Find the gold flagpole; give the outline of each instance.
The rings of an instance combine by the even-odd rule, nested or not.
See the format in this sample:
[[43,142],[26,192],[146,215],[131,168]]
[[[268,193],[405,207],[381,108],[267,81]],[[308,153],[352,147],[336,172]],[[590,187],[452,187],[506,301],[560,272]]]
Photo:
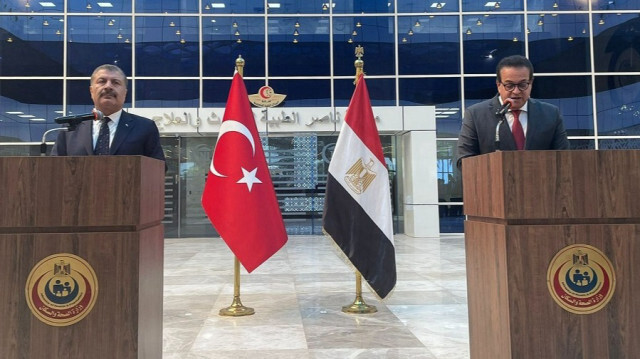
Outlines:
[[[375,306],[366,304],[362,297],[362,276],[360,272],[356,270],[355,272],[356,278],[356,297],[354,301],[351,305],[343,306],[342,311],[346,313],[355,314],[368,314],[377,312],[377,308]],[[359,79],[364,73],[363,68],[365,62],[361,59],[364,54],[364,48],[358,45],[355,50],[355,55],[357,58],[354,63],[356,70],[354,85]]]
[[[234,297],[232,303],[229,307],[224,308],[219,311],[219,315],[224,316],[243,316],[252,315],[255,313],[254,309],[249,307],[245,307],[242,303],[240,299],[240,263],[237,257],[238,256],[234,256]],[[244,58],[243,60],[240,54],[236,60],[236,69],[241,76],[243,76],[243,68],[245,64]]]
[[249,307],[245,307],[242,303],[240,299],[240,263],[237,257],[234,257],[234,297],[232,303],[229,307],[224,308],[219,311],[219,315],[224,316],[242,316],[251,315],[255,313],[254,309]]

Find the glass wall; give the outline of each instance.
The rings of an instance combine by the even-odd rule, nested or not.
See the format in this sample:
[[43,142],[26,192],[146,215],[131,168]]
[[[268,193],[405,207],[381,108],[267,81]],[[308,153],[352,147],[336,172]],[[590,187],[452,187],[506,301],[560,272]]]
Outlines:
[[[282,107],[320,107],[347,106],[352,92],[354,49],[359,45],[365,48],[364,62],[373,106],[436,106],[442,232],[461,232],[459,173],[451,164],[455,156],[455,144],[465,107],[496,95],[495,66],[502,57],[518,53],[530,57],[537,74],[532,96],[560,106],[573,149],[638,148],[640,130],[640,0],[527,0],[493,1],[465,0],[449,2],[405,0],[358,0],[342,1],[320,0],[179,0],[112,0],[108,1],[76,0],[0,0],[0,153],[15,153],[15,146],[39,143],[44,132],[55,127],[54,117],[91,111],[87,80],[95,67],[108,62],[120,66],[130,77],[126,108],[203,108],[224,106],[235,60],[240,54],[246,61],[245,74],[249,91],[253,92],[266,83],[288,96]],[[187,153],[177,163],[190,163],[189,144],[179,143]]]

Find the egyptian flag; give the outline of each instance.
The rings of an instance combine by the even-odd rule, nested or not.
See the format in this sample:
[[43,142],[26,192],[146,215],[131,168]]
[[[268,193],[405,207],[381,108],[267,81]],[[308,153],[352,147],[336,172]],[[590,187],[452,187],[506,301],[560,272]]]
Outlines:
[[380,298],[385,298],[394,288],[396,281],[395,249],[393,239],[392,212],[388,171],[386,167],[381,144],[374,118],[364,77],[360,76],[343,123],[329,167],[324,208],[323,227],[370,286]]
[[218,137],[214,151],[202,198],[202,206],[214,227],[247,271],[251,272],[279,250],[287,241],[287,235],[268,168],[242,76],[237,72],[233,79]]

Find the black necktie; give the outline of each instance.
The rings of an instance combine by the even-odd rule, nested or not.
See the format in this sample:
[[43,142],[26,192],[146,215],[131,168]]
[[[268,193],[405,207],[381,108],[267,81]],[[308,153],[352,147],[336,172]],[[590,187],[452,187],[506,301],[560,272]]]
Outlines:
[[99,134],[94,152],[95,155],[109,155],[109,144],[110,132],[108,124],[111,121],[109,117],[105,117],[101,125]]

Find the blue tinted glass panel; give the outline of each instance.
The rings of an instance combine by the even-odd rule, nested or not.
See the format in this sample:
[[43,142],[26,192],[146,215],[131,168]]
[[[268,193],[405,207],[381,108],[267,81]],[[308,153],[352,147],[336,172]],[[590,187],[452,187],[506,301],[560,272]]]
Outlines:
[[485,12],[506,11],[523,10],[523,0],[494,1],[480,0],[462,0],[462,10],[466,12],[471,12],[480,11]]
[[156,107],[160,108],[175,107],[199,107],[199,82],[196,80],[136,80],[136,107]]
[[391,75],[395,74],[394,38],[393,33],[395,27],[392,17],[346,17],[342,18],[334,18],[334,74],[340,76],[346,76],[355,74],[354,64],[356,47],[361,45],[364,49],[365,72],[370,75]]
[[96,67],[106,63],[117,65],[129,76],[132,72],[132,41],[131,17],[105,16],[69,16],[67,19],[71,30],[68,36],[68,43],[67,72],[68,76],[90,76]]
[[198,13],[198,0],[135,0],[136,8],[136,12],[139,13]]
[[409,79],[399,79],[400,102],[400,106],[430,105],[436,107],[436,128],[438,137],[456,137],[459,131],[462,117],[460,79],[458,78],[409,78]]
[[424,16],[398,17],[398,24],[399,28],[398,43],[399,71],[401,75],[434,74],[459,74],[461,70],[460,65],[459,26],[458,16]]
[[640,76],[596,76],[596,106],[598,117],[598,130],[601,135],[640,135]]
[[323,10],[323,4],[327,7],[328,0],[276,0],[272,1],[268,1],[268,14],[317,14],[328,13],[328,11]]
[[179,17],[136,17],[136,76],[199,76],[199,32],[198,17]]
[[32,13],[53,12],[62,12],[64,9],[64,0],[57,0],[37,1],[33,0],[29,1],[23,0],[4,0],[0,2],[0,11],[5,12],[28,12]]
[[68,0],[68,12],[89,13],[129,13],[132,11],[131,0],[120,0],[98,1],[76,0]]
[[[228,80],[203,80],[203,107],[226,107],[227,100],[232,80],[230,76]],[[256,94],[261,87],[265,85],[265,80],[245,80],[244,81],[248,94]],[[280,89],[274,88],[275,93],[281,93]],[[217,115],[221,117],[222,113]]]
[[203,76],[218,76],[231,77],[233,73],[236,60],[240,54],[245,60],[245,76],[250,77],[265,76],[264,17],[242,17],[238,18],[222,17],[203,17]]
[[614,0],[616,1],[608,0],[591,0],[592,4],[592,8],[594,11],[599,10],[636,10],[640,9],[640,0]]
[[582,136],[594,134],[592,84],[590,76],[568,76],[546,77],[536,76],[532,86],[531,97],[558,106],[563,117],[565,127],[569,136]]
[[543,11],[587,11],[589,8],[588,2],[584,0],[561,0],[563,1],[555,0],[527,0],[527,9],[530,11],[538,10]]
[[62,80],[1,80],[0,85],[0,138],[4,141],[35,141],[40,142],[44,131],[49,128],[60,127],[52,121],[56,117],[61,116],[62,104]]
[[481,20],[482,24],[478,24],[479,17],[476,15],[463,17],[464,23],[462,27],[466,33],[463,35],[464,67],[465,73],[477,74],[480,73],[495,73],[495,69],[498,61],[504,57],[517,54],[524,55],[524,28],[523,17],[520,15],[497,15],[483,16]]
[[[396,102],[395,83],[395,79],[377,79],[367,78],[366,82],[372,106],[395,106]],[[352,79],[341,79],[334,81],[335,101],[335,106],[348,106],[351,100],[355,87]]]
[[595,149],[595,140],[591,139],[569,139],[570,147],[571,150],[591,150]]
[[279,106],[292,107],[327,107],[331,105],[330,96],[331,98],[330,84],[330,80],[271,80],[269,83],[276,93],[287,95],[286,100]]
[[610,140],[599,140],[599,149],[618,149],[622,150],[629,149],[640,149],[640,139],[612,139],[614,140],[608,139]]
[[636,14],[617,14],[610,13],[606,14],[593,14],[594,49],[595,71],[602,72],[617,72],[640,71],[640,43],[638,40],[640,37],[640,17]]
[[404,0],[398,0],[397,4],[399,13],[423,13],[436,14],[442,12],[450,12],[459,10],[458,5],[458,1],[426,1]]
[[591,69],[590,64],[589,25],[588,14],[560,14],[556,16],[546,15],[547,16],[533,15],[528,15],[529,41],[529,57],[536,72],[587,72]]
[[63,30],[62,16],[0,16],[0,75],[5,76],[62,76],[63,51],[62,32],[56,32]]
[[224,0],[202,0],[202,13],[206,14],[264,14],[265,9],[264,6],[264,1],[256,0],[237,0],[232,2]]
[[[268,20],[269,56],[269,75],[274,76],[317,76],[330,74],[329,17],[305,17],[303,18],[272,18]],[[300,27],[294,26],[298,20]]]
[[[394,1],[382,0],[353,0],[349,1],[333,1],[333,13],[339,14],[350,13],[391,13],[394,11],[393,7]],[[323,10],[327,6],[322,6]],[[330,3],[327,0],[325,4]]]
[[491,98],[498,94],[495,75],[488,77],[467,77],[464,79],[465,89],[465,107],[469,107],[475,104]]

